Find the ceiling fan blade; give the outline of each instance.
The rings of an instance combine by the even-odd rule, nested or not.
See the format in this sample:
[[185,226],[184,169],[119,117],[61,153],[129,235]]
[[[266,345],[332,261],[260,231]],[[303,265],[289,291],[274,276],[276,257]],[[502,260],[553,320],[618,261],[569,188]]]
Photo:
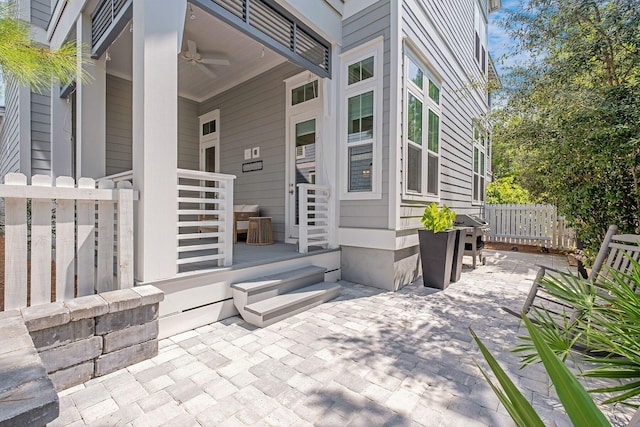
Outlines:
[[217,76],[216,74],[204,65],[200,63],[196,63],[195,65],[203,72],[209,76],[211,78],[216,78]]
[[201,62],[205,64],[217,65],[224,66],[229,66],[231,62],[227,59],[219,58],[201,58]]
[[187,40],[188,49],[189,53],[192,57],[195,57],[197,54],[197,49],[196,44],[195,42],[191,40]]

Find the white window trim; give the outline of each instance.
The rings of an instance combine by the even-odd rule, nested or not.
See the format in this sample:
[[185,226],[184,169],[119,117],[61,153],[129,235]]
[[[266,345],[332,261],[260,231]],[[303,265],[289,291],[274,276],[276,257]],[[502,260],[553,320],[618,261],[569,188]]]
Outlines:
[[[487,170],[487,150],[488,132],[478,122],[474,122],[472,129],[471,166],[471,201],[473,206],[479,206],[484,204],[486,200]],[[484,186],[482,196],[482,200],[474,199],[475,185],[474,178],[476,174],[474,168],[474,164],[475,148],[478,148],[480,156],[484,157],[485,161],[484,166]],[[476,141],[475,136],[475,129],[478,129],[481,138],[482,133],[484,133],[485,139],[485,147],[480,143],[480,139]],[[481,157],[479,157],[479,165],[480,161]],[[480,173],[476,175],[481,176]]]
[[[403,102],[402,106],[403,112],[402,116],[403,124],[403,174],[402,178],[403,200],[427,202],[439,202],[441,193],[441,176],[442,142],[441,138],[442,130],[442,112],[441,108],[442,96],[442,84],[439,78],[432,73],[430,68],[421,57],[413,50],[409,44],[405,44],[403,58]],[[408,164],[409,150],[408,127],[408,102],[410,89],[414,96],[418,94],[422,97],[418,99],[423,103],[422,121],[423,127],[421,153],[422,160],[421,179],[421,192],[412,191],[408,189]],[[438,169],[437,194],[427,194],[428,182],[428,151],[429,110],[433,110],[440,118],[438,138]],[[408,79],[409,58],[423,70],[423,88],[421,89]],[[438,88],[440,92],[440,103],[436,104],[429,96],[429,81],[433,82]]]
[[[383,82],[384,38],[381,36],[341,54],[340,56],[342,64],[340,75],[341,86],[340,91],[340,96],[342,108],[340,118],[340,154],[342,165],[340,169],[340,176],[341,200],[369,200],[382,198],[382,157],[383,105]],[[374,110],[374,132],[372,153],[373,157],[372,164],[373,171],[372,184],[372,190],[364,192],[348,192],[349,179],[348,134],[348,126],[347,119],[349,98],[370,91],[374,92],[373,106]],[[372,56],[374,57],[374,76],[348,86],[348,70],[349,66]]]
[[[199,128],[198,132],[199,136],[199,169],[204,172],[205,166],[204,150],[208,148],[215,147],[216,151],[215,166],[216,173],[220,171],[220,110],[216,109],[204,114],[204,115],[199,116]],[[216,124],[216,131],[203,136],[203,124],[210,122],[210,121],[215,120]]]

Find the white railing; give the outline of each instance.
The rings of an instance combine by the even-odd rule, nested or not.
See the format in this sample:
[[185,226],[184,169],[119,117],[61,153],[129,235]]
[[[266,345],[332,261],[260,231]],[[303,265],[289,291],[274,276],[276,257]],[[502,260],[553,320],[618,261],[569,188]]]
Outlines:
[[321,246],[328,247],[329,243],[330,217],[330,188],[326,186],[315,185],[311,184],[298,184],[299,196],[299,253],[307,253],[310,246]]
[[518,244],[541,245],[549,248],[560,249],[576,248],[575,231],[568,228],[564,217],[557,215],[557,208],[552,205],[520,205],[498,204],[486,204],[485,209],[485,218],[489,224],[491,229],[488,241],[495,242],[502,242]]
[[[0,185],[0,196],[5,200],[5,256],[4,309],[6,310],[64,300],[111,290],[132,287],[134,282],[133,247],[133,202],[137,197],[129,182],[118,183],[116,190],[112,181],[102,181],[96,190],[96,182],[90,178],[79,178],[77,185],[72,177],[58,177],[52,187],[51,177],[44,175],[33,175],[31,185],[27,185],[27,178],[24,174],[10,173],[5,176],[4,185]],[[115,246],[117,262],[114,270],[114,214],[118,222]],[[52,281],[52,260],[55,264],[55,280]],[[28,283],[28,267],[30,263],[30,287]]]
[[127,181],[131,183],[133,182],[133,173],[132,169],[127,171],[122,172],[115,174],[114,174],[97,179],[96,182],[99,183],[103,181],[112,181],[115,183],[124,182],[122,181]]
[[180,272],[180,265],[217,261],[217,266],[230,266],[233,262],[233,185],[235,176],[231,175],[181,169],[178,169],[178,235],[178,252],[177,267]]

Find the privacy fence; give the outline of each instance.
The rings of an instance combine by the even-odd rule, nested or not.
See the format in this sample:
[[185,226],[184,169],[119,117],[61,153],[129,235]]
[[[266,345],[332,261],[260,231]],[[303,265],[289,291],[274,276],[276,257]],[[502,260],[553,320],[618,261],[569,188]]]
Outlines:
[[488,241],[541,246],[556,249],[570,249],[576,246],[575,232],[566,226],[565,218],[558,215],[556,207],[552,205],[521,205],[499,204],[486,204],[485,209],[485,218],[491,229]]
[[137,197],[129,182],[102,181],[98,184],[91,178],[80,178],[77,183],[70,177],[58,177],[53,186],[51,177],[43,175],[33,175],[31,185],[27,185],[27,178],[24,174],[10,173],[5,176],[4,184],[0,186],[0,197],[4,198],[5,218],[4,230],[5,242],[4,306],[6,310],[70,299],[81,296],[133,286],[133,200]]

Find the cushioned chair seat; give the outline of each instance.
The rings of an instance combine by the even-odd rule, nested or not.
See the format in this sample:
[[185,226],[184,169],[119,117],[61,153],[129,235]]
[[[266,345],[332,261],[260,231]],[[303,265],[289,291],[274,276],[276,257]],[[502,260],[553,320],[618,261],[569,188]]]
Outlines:
[[237,243],[237,238],[238,234],[246,234],[248,231],[248,225],[249,223],[248,218],[251,217],[259,216],[259,205],[234,205],[234,243]]

